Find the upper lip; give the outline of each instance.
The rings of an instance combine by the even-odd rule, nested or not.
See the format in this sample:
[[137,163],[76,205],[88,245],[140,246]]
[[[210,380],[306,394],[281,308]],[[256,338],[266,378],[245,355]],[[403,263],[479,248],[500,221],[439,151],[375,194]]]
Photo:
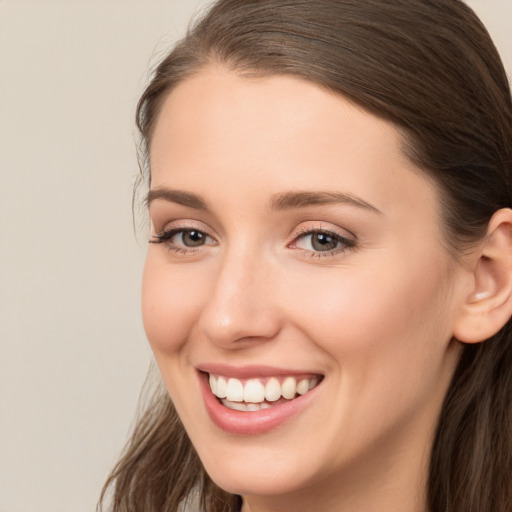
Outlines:
[[294,369],[262,365],[247,365],[235,366],[222,363],[205,363],[196,366],[198,371],[210,374],[219,375],[241,379],[262,378],[276,376],[299,376],[308,375],[321,376],[323,373],[309,369]]

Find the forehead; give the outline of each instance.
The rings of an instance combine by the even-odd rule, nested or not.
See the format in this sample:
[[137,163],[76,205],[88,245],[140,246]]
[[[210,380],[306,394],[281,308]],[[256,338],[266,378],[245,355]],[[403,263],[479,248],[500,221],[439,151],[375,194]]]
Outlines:
[[336,189],[361,197],[383,211],[395,207],[398,200],[404,200],[403,208],[414,208],[419,197],[434,201],[435,190],[428,178],[409,161],[402,151],[403,137],[392,124],[369,113],[340,95],[328,91],[308,81],[288,76],[243,77],[222,67],[210,67],[179,84],[164,102],[156,124],[150,149],[153,186],[195,187],[211,194],[214,180],[220,180],[226,190],[243,187],[248,191],[274,192],[279,189],[285,190]]

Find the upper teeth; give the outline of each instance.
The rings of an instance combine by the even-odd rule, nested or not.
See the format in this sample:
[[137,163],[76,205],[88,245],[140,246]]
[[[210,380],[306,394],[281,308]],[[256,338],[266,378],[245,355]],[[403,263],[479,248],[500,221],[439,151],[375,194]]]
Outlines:
[[266,401],[272,402],[278,400],[282,397],[286,399],[293,399],[297,394],[302,395],[317,385],[318,381],[317,377],[296,379],[295,377],[289,376],[280,381],[277,377],[270,377],[265,383],[258,379],[251,379],[244,381],[234,378],[229,378],[210,374],[209,383],[213,394],[219,398],[225,398],[229,401],[234,402],[260,403]]

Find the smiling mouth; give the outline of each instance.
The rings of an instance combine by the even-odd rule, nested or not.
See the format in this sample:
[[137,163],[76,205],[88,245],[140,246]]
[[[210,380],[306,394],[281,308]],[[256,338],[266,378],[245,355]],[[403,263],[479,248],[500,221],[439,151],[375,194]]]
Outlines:
[[316,387],[322,379],[321,375],[275,377],[263,378],[253,378],[245,380],[221,375],[209,374],[208,379],[211,391],[224,406],[233,410],[248,412],[254,412],[292,401],[296,398],[305,394]]

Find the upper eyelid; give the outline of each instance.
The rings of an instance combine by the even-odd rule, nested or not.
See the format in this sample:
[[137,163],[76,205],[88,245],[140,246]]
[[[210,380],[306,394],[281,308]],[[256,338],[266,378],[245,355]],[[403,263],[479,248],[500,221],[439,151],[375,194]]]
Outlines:
[[158,229],[156,227],[152,221],[152,227],[155,233],[156,234],[160,234],[174,230],[181,230],[185,231],[190,230],[195,230],[200,231],[213,238],[217,238],[217,236],[211,228],[200,221],[189,219],[184,219],[182,220],[176,220],[162,223],[162,227]]
[[291,235],[292,241],[301,235],[305,235],[313,233],[322,232],[332,234],[340,238],[350,240],[355,243],[357,240],[357,236],[348,230],[343,228],[327,226],[317,223],[318,224],[307,226],[300,226],[293,231]]
[[207,231],[193,226],[178,226],[176,227],[168,227],[163,229],[156,232],[154,236],[158,236],[165,235],[171,233],[174,235],[183,232],[189,232],[194,231],[199,232],[213,239],[215,238]]

